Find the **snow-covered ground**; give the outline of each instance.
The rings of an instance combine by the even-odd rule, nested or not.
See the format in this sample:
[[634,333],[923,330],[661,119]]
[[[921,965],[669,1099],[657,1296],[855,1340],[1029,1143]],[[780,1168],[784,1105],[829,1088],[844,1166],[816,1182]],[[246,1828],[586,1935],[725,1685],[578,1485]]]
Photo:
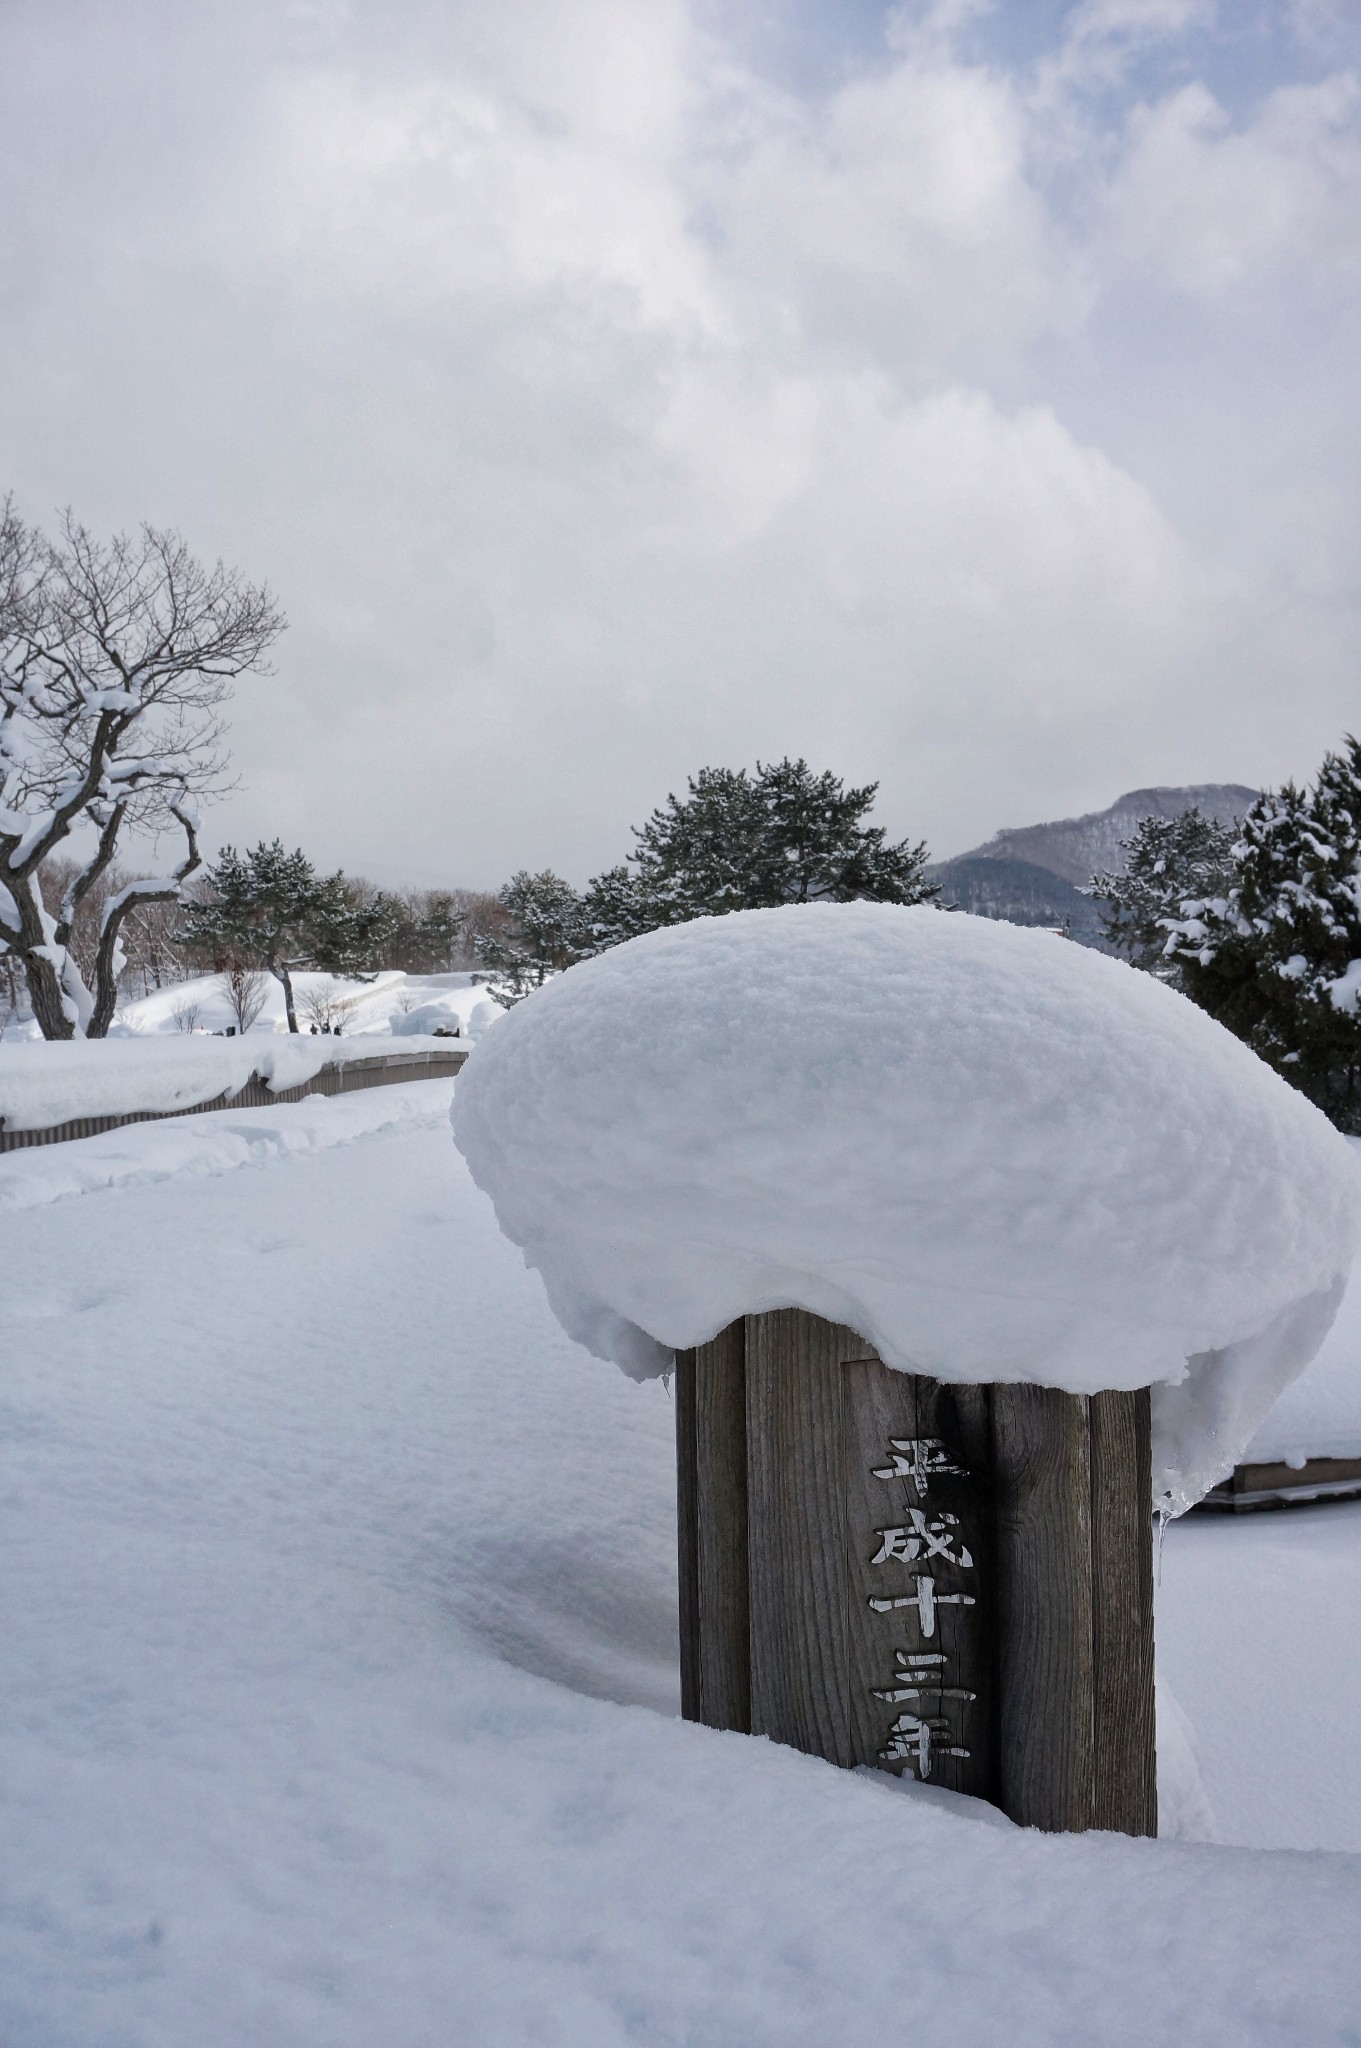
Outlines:
[[[1284,1461],[1299,1465],[1314,1457],[1361,1458],[1361,1273],[1355,1270],[1334,1324],[1313,1363],[1283,1392],[1244,1453],[1246,1462]],[[1361,1140],[1351,1141],[1361,1157]]]
[[[388,969],[365,981],[309,972],[293,975],[296,1010],[304,1032],[312,1021],[333,1021],[347,1035],[415,1029],[428,1032],[437,1025],[458,1030],[487,998],[485,979],[466,972],[421,976]],[[183,1031],[191,1014],[196,1028],[220,1031],[236,1021],[219,977],[205,974],[119,1006],[118,1027],[141,1035]],[[266,978],[263,1006],[252,1031],[280,1032],[288,1029],[282,987],[272,976]],[[311,1008],[317,997],[329,1006],[324,1019],[314,1019]]]
[[[315,997],[327,1002],[326,1020],[336,1023],[344,1035],[456,1030],[464,1033],[474,1013],[489,1001],[484,978],[465,972],[422,976],[389,969],[364,982],[307,971],[294,974],[295,1007],[304,1033],[315,1020],[309,1007]],[[223,1031],[236,1021],[219,976],[204,974],[120,1004],[112,1035],[159,1035]],[[286,1032],[287,1024],[282,986],[267,976],[262,1007],[251,1034]],[[39,1038],[38,1027],[31,1020],[11,1022],[0,1036],[12,1039]]]
[[[246,1035],[224,1036],[234,1017],[219,978],[206,976],[164,989],[122,1011],[108,1040],[44,1042],[35,1027],[20,1027],[0,1044],[0,1121],[11,1130],[32,1130],[80,1117],[185,1108],[237,1090],[255,1073],[280,1090],[304,1082],[329,1063],[397,1051],[446,1051],[451,1034],[473,1042],[505,1014],[470,973],[414,977],[394,972],[363,983],[312,973],[294,977],[301,1031],[288,1032],[280,984],[269,979],[263,1012]],[[327,994],[341,1043],[330,1033],[313,1032],[308,1022],[307,998],[318,991]]]
[[1222,1837],[1262,1849],[1027,1835],[986,1811],[677,1721],[672,1405],[662,1383],[635,1386],[567,1341],[452,1150],[447,1082],[117,1132],[122,1166],[81,1167],[107,1139],[59,1148],[68,1179],[40,1152],[5,1160],[5,1249],[0,1707],[0,2039],[7,2048],[373,2048],[624,2048],[857,2048],[861,2042],[1314,2044],[1358,2039],[1361,1859],[1293,1850],[1361,1850],[1361,1760],[1349,1726],[1361,1628],[1361,1507],[1173,1526],[1165,1542],[1159,1658],[1194,1723]]
[[1172,1525],[1166,1536],[1157,1611],[1159,1669],[1195,1730],[1206,1792],[1223,1841],[1269,1848],[1325,1848],[1361,1854],[1361,1745],[1357,1738],[1356,1692],[1361,1676],[1361,1503],[1345,1502],[1244,1515],[1195,1515]]

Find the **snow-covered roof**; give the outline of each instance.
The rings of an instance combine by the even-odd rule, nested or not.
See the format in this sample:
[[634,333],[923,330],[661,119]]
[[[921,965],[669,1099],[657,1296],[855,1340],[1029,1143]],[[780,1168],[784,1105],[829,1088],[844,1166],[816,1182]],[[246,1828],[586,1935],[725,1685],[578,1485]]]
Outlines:
[[639,1376],[665,1370],[673,1349],[705,1341],[739,1314],[793,1304],[854,1327],[890,1365],[957,1381],[1028,1380],[1079,1391],[1155,1384],[1155,1489],[1179,1510],[1229,1468],[1284,1383],[1312,1356],[1334,1315],[1361,1228],[1361,1176],[1347,1144],[1316,1109],[1206,1015],[1149,976],[1050,934],[928,909],[853,903],[750,912],[652,933],[572,969],[516,1008],[475,1050],[455,1092],[456,1141],[572,1336]]

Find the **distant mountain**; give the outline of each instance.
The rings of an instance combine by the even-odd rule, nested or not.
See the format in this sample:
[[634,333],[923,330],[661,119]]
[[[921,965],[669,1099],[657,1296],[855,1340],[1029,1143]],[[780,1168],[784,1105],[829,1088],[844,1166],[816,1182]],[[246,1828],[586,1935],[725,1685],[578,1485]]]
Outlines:
[[941,885],[941,902],[972,914],[1021,924],[1063,929],[1080,942],[1104,950],[1098,902],[1047,869],[1025,860],[967,855],[931,868],[930,878]]
[[1241,785],[1195,785],[1184,787],[1154,787],[1134,790],[1118,798],[1108,809],[1076,818],[999,831],[989,842],[955,859],[1019,859],[1045,869],[1078,886],[1085,886],[1095,871],[1122,872],[1121,842],[1132,837],[1140,819],[1152,815],[1171,819],[1196,806],[1205,815],[1226,824],[1241,816],[1260,792]]
[[971,913],[1017,923],[1063,928],[1078,942],[1104,950],[1098,902],[1080,892],[1096,871],[1122,872],[1121,843],[1132,837],[1141,818],[1154,815],[1171,819],[1194,807],[1224,824],[1244,814],[1259,792],[1241,785],[1195,785],[1181,788],[1156,787],[1129,791],[1104,811],[1033,826],[1004,829],[980,847],[933,866],[928,873],[941,887],[943,901]]

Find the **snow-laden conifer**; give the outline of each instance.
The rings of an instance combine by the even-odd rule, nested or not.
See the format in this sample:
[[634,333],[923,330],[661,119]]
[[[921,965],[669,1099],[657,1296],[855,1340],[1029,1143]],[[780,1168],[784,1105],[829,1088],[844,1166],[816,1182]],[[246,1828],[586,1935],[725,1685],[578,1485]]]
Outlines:
[[1151,815],[1140,820],[1133,837],[1120,843],[1126,859],[1123,873],[1105,871],[1094,874],[1086,892],[1102,901],[1102,933],[1112,948],[1142,968],[1178,985],[1181,966],[1168,952],[1168,920],[1179,918],[1185,900],[1214,898],[1227,893],[1233,878],[1232,852],[1238,832],[1192,808],[1174,818]]
[[831,771],[814,772],[803,759],[786,758],[754,769],[705,768],[689,779],[687,796],[670,795],[635,832],[637,844],[630,861],[592,880],[584,897],[584,921],[593,951],[652,929],[734,911],[816,901],[864,900],[908,904],[933,900],[938,890],[923,876],[928,854],[923,843],[889,842],[885,828],[866,823],[879,784],[849,787]]
[[1169,957],[1177,963],[1185,991],[1323,1109],[1343,1130],[1361,1131],[1361,1020],[1356,1009],[1361,988],[1361,743],[1349,736],[1341,749],[1326,756],[1312,790],[1289,783],[1263,795],[1248,812],[1235,847],[1233,880],[1223,893],[1188,899],[1168,921]]
[[363,902],[341,871],[322,877],[299,848],[289,853],[278,838],[242,854],[228,846],[205,876],[199,899],[187,908],[182,929],[185,942],[225,962],[231,960],[262,968],[278,979],[283,989],[289,1032],[299,1031],[291,975],[304,968],[354,977],[377,970],[380,948],[397,921],[398,908],[381,893]]
[[478,933],[473,942],[478,958],[493,971],[488,993],[507,1009],[592,948],[582,939],[582,903],[569,883],[549,869],[536,874],[521,869],[501,891],[499,901],[508,914],[508,927],[503,933]]

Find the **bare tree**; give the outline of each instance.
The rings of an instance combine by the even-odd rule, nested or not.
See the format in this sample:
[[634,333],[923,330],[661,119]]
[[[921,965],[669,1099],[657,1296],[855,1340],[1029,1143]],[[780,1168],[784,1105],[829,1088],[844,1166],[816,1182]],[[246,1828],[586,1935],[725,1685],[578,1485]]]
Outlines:
[[12,954],[6,952],[0,955],[0,1001],[4,1006],[7,1013],[0,1021],[0,1029],[15,1020],[19,1013],[21,1005],[19,986]]
[[231,1008],[240,1034],[244,1035],[258,1018],[265,1004],[270,978],[264,971],[245,964],[233,962],[219,976],[219,985]]
[[175,935],[176,902],[144,899],[135,905],[125,919],[120,936],[127,963],[119,985],[125,995],[133,982],[139,983],[141,996],[186,978],[191,972]]
[[486,942],[507,939],[511,928],[511,916],[497,894],[458,888],[449,892],[463,919],[458,956],[450,964],[465,968],[478,968],[482,962],[482,955]]
[[[119,937],[125,964],[118,978],[119,996],[142,995],[186,978],[190,970],[172,932],[176,905],[152,899],[135,903],[123,920]],[[109,902],[133,884],[150,878],[126,870],[116,860],[84,893],[76,907],[66,945],[87,988],[95,982],[99,946]],[[56,922],[67,894],[83,872],[84,863],[60,852],[43,863],[38,875],[43,908]],[[14,955],[0,955],[13,973]]]
[[[0,512],[0,942],[24,966],[34,1013],[45,1037],[104,1036],[112,1019],[123,958],[121,929],[135,910],[177,900],[182,882],[198,867],[197,803],[226,788],[221,706],[238,674],[266,671],[266,655],[285,623],[267,588],[252,586],[219,563],[207,569],[175,533],[151,527],[101,545],[68,512],[55,542],[26,527],[7,500]],[[71,942],[80,905],[110,870],[125,827],[157,832],[178,827],[185,837],[185,855],[169,876],[130,881],[110,896],[102,915],[91,976],[82,973]],[[95,841],[52,912],[43,902],[39,870],[74,832],[82,829]]]
[[355,997],[342,997],[331,979],[312,984],[301,996],[301,1008],[311,1024],[320,1030],[340,1036],[346,1015],[354,1007]]
[[190,1034],[197,1030],[201,1013],[201,1006],[197,999],[186,994],[176,998],[171,1005],[171,1014],[177,1029],[182,1033]]

